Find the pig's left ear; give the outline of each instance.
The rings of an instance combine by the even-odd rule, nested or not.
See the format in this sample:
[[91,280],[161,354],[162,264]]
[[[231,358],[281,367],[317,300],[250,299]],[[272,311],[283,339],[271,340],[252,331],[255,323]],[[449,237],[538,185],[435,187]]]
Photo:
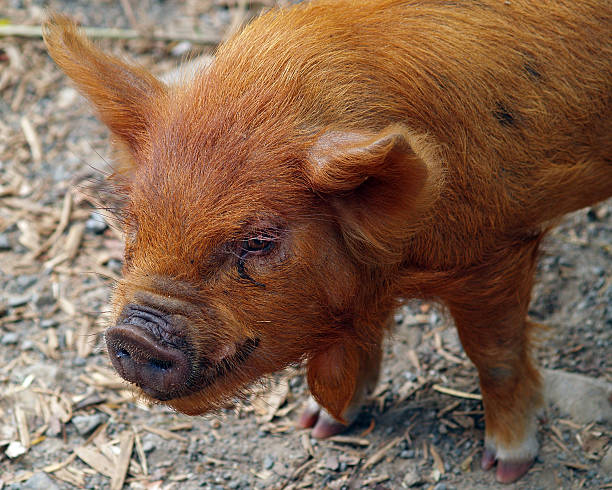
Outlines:
[[118,140],[126,145],[133,154],[138,154],[148,143],[148,130],[153,115],[166,91],[166,87],[146,70],[131,66],[114,57],[105,54],[86,38],[68,17],[57,14],[51,14],[43,25],[43,37],[50,55],[59,66],[73,81],[77,87],[96,108],[101,120],[106,124]]
[[429,137],[414,134],[403,126],[395,125],[376,133],[328,131],[322,135],[308,152],[306,174],[314,191],[332,204],[348,245],[362,259],[392,263],[400,258],[402,242],[438,195],[442,181],[441,160],[438,150]]

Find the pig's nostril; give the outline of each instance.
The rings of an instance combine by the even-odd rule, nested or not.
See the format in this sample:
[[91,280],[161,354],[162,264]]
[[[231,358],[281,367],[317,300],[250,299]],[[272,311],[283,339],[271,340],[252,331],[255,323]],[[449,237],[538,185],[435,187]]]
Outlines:
[[169,369],[173,366],[171,361],[166,361],[155,359],[153,359],[149,361],[149,363],[152,368],[164,371]]
[[131,356],[129,352],[126,350],[121,348],[116,351],[116,356],[121,359],[123,359],[130,358]]

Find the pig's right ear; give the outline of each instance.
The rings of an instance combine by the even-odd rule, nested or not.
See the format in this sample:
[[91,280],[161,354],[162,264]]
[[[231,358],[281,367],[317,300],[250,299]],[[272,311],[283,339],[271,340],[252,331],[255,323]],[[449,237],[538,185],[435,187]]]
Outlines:
[[401,258],[404,244],[407,237],[427,216],[428,209],[438,196],[442,185],[443,173],[439,148],[430,137],[416,134],[401,125],[393,125],[379,132],[372,133],[355,131],[327,131],[321,135],[308,152],[306,173],[313,190],[333,206],[347,245],[360,260],[367,261],[394,263]]
[[107,125],[115,137],[125,144],[133,154],[140,153],[148,142],[147,134],[151,118],[161,97],[166,93],[166,86],[144,69],[131,66],[114,57],[105,54],[84,36],[67,16],[51,13],[43,25],[43,37],[50,55],[59,66],[73,81],[77,87],[96,108],[102,122]]

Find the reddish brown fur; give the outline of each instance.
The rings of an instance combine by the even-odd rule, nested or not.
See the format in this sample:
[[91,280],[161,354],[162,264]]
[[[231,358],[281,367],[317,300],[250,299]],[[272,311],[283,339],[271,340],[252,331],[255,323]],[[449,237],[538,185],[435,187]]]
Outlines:
[[[220,48],[213,65],[192,80],[167,88],[146,72],[103,55],[60,17],[47,24],[45,38],[51,55],[92,102],[113,133],[122,158],[113,181],[128,198],[123,214],[126,224],[126,266],[113,300],[116,319],[128,303],[148,304],[185,319],[184,329],[199,355],[214,359],[219,348],[256,337],[262,342],[245,363],[202,390],[170,401],[169,405],[193,415],[216,407],[260,376],[306,359],[309,385],[316,399],[339,420],[377,374],[382,337],[389,317],[400,299],[414,296],[436,298],[448,305],[467,353],[478,367],[486,412],[487,441],[504,461],[524,462],[535,454],[520,448],[532,437],[533,413],[540,404],[540,380],[529,354],[530,325],[526,318],[539,242],[556,217],[612,195],[612,8],[603,0],[532,2],[527,0],[467,2],[382,0],[374,2],[320,1],[266,14]],[[272,231],[277,244],[272,254],[249,257],[246,268],[253,281],[241,280],[236,273],[235,244],[262,231]]]

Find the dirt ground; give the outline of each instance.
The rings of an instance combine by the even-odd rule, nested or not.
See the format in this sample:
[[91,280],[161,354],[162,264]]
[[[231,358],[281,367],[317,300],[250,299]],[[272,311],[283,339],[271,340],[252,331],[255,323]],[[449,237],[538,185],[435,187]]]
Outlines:
[[[1,37],[0,42],[0,489],[131,488],[135,489],[376,488],[478,489],[494,487],[494,475],[479,468],[484,423],[476,372],[463,353],[449,317],[436,305],[413,301],[396,314],[397,329],[386,347],[386,358],[380,384],[357,423],[343,436],[324,441],[311,440],[308,432],[295,429],[293,423],[306,396],[306,386],[299,366],[270,379],[252,398],[216,415],[192,418],[134,400],[128,388],[114,375],[104,351],[102,339],[109,293],[122,265],[122,236],[100,217],[81,188],[106,168],[107,134],[81,98],[47,56],[40,37]],[[545,242],[530,316],[552,328],[542,331],[538,359],[545,368],[578,373],[578,386],[594,384],[608,391],[612,380],[612,200],[568,216]],[[212,54],[213,44],[272,1],[191,0],[93,1],[53,0],[51,6],[76,17],[82,24],[163,33],[166,39],[101,40],[105,49],[137,61],[160,76],[176,67],[186,55]],[[522,480],[506,488],[612,488],[612,399],[606,400],[596,421],[582,412],[592,398],[569,388],[558,400],[575,401],[572,410],[551,406],[540,429],[541,452],[535,465]],[[44,14],[43,3],[36,0],[0,0],[0,26],[37,25]]]

